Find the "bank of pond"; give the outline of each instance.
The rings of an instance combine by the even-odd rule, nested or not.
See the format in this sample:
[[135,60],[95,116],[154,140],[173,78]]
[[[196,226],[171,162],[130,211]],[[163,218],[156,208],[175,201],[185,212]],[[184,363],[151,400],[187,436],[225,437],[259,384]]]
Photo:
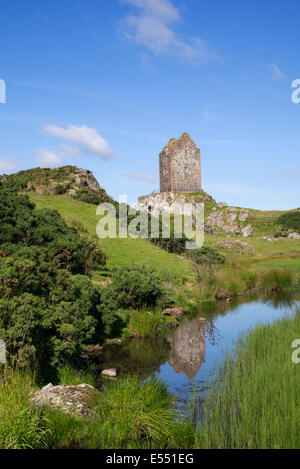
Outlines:
[[[73,385],[85,382],[99,389],[104,397],[94,405],[93,416],[88,418],[69,415],[51,407],[35,408],[29,400],[37,385],[33,372],[2,366],[0,388],[0,448],[300,448],[300,366],[297,362],[297,351],[291,346],[300,337],[300,315],[298,311],[300,293],[296,291],[287,295],[246,298],[242,301],[221,303],[215,310],[203,310],[183,318],[180,326],[163,336],[145,339],[134,338],[108,344],[101,348],[85,370],[75,371],[67,367],[60,367],[56,384]],[[102,368],[117,368],[117,380],[100,379]]]

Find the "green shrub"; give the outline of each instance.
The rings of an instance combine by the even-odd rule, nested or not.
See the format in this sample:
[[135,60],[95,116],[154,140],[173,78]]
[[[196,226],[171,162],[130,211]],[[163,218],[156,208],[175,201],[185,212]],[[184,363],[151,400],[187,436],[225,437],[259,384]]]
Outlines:
[[292,230],[300,232],[300,210],[296,211],[285,213],[277,219],[277,224],[284,226],[287,229],[292,229]]
[[152,309],[160,309],[164,308],[172,302],[170,293],[165,286],[160,276],[149,265],[133,265],[131,266],[126,266],[118,270],[114,270],[112,274],[112,283],[102,290],[100,307],[102,318],[105,328],[105,332],[110,335],[113,331],[113,327],[120,323],[118,311],[123,310],[128,310],[137,309],[145,307]]
[[57,212],[52,210],[36,210],[27,197],[18,195],[0,185],[0,241],[1,245],[0,258],[0,337],[6,341],[9,358],[19,365],[35,364],[41,372],[50,371],[52,367],[65,361],[75,362],[79,360],[81,345],[97,339],[102,327],[98,308],[99,302],[99,291],[84,274],[90,274],[95,269],[105,265],[105,256],[92,241],[83,240],[74,228],[69,228]]
[[60,195],[65,194],[70,187],[70,185],[66,184],[57,184],[55,187],[54,192],[56,195]]
[[198,265],[221,265],[225,264],[226,258],[216,250],[214,248],[207,246],[205,246],[201,248],[196,250],[190,250],[187,255],[192,261]]

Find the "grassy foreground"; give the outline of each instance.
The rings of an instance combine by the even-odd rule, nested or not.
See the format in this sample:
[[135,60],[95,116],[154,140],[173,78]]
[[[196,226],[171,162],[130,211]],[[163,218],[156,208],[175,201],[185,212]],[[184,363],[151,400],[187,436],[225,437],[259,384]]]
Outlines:
[[[292,342],[300,336],[300,316],[299,311],[295,318],[287,318],[272,324],[259,326],[239,341],[233,354],[228,355],[214,376],[214,384],[207,393],[204,401],[192,402],[190,415],[194,418],[179,416],[174,401],[162,383],[155,381],[142,382],[133,377],[106,384],[103,391],[104,397],[95,409],[94,417],[90,419],[68,416],[60,412],[48,409],[36,410],[29,404],[29,395],[35,387],[34,381],[28,373],[8,369],[0,382],[0,448],[194,448],[300,448],[300,364],[292,362]],[[68,368],[60,371],[60,383],[65,384],[77,384],[85,380],[84,375],[78,376]],[[195,421],[195,404],[199,412]],[[85,381],[93,382],[90,374]]]

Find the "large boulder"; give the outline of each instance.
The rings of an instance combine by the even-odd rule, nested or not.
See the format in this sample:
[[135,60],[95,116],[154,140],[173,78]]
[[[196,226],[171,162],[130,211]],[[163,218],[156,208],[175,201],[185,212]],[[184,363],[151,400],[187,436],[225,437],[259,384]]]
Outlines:
[[252,234],[254,229],[253,229],[252,225],[248,224],[250,225],[248,225],[241,230],[242,236],[244,237],[248,237]]
[[68,386],[64,385],[54,386],[50,383],[39,391],[35,392],[31,397],[31,402],[34,406],[39,407],[49,406],[62,411],[68,414],[84,417],[92,417],[94,406],[101,401],[104,397],[99,391],[89,384],[69,385]]

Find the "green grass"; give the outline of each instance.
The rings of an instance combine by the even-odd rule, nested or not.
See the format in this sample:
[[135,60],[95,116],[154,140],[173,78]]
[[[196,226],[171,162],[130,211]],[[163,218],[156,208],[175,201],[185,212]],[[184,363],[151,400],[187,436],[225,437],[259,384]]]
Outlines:
[[[293,318],[286,318],[269,325],[261,325],[242,337],[231,354],[227,355],[212,379],[204,400],[195,394],[185,419],[175,409],[175,401],[161,382],[154,380],[142,381],[134,376],[106,382],[103,389],[103,399],[96,404],[93,418],[87,419],[71,416],[52,409],[36,410],[29,404],[29,397],[35,385],[30,373],[1,368],[0,395],[0,448],[94,448],[113,449],[152,448],[245,448],[249,449],[266,448],[275,449],[300,448],[300,365],[292,362],[292,354],[296,349],[291,347],[294,340],[300,338],[300,312]],[[62,382],[77,384],[78,374],[69,369],[60,374]],[[86,381],[86,376],[81,374],[82,381]]]
[[[166,447],[169,441],[175,442],[185,423],[177,421],[174,400],[162,383],[156,380],[148,380],[144,382],[133,376],[126,378],[119,379],[115,382],[106,382],[102,391],[103,397],[94,407],[93,417],[88,419],[65,414],[61,411],[45,407],[41,410],[34,408],[30,402],[30,395],[36,388],[35,384],[30,372],[21,371],[0,367],[0,449],[59,448],[80,448],[105,449],[147,448]],[[67,383],[77,384],[78,373],[74,377],[69,369],[67,375]],[[81,382],[88,381],[83,374]],[[65,374],[61,379],[65,381]]]
[[44,425],[44,420],[40,411],[33,409],[29,402],[29,395],[33,386],[31,377],[29,372],[8,369],[1,365],[0,367],[0,449],[21,449],[38,448],[44,446],[47,438],[47,430]]
[[200,448],[300,448],[300,364],[292,363],[292,351],[291,344],[295,339],[300,338],[300,317],[299,312],[295,319],[284,319],[270,325],[262,325],[254,330],[237,344],[235,354],[228,356],[216,373],[217,383],[207,394],[205,402],[204,422],[198,426],[196,446]]
[[176,319],[162,314],[160,311],[152,311],[148,309],[144,308],[145,309],[133,310],[129,313],[129,318],[127,327],[131,332],[133,336],[142,337],[155,337],[165,335],[169,330],[171,326],[177,323]]
[[300,257],[293,257],[289,258],[278,258],[266,260],[258,262],[257,261],[256,267],[259,269],[263,270],[267,270],[276,268],[281,269],[286,269],[293,270],[298,273],[300,273]]
[[[162,273],[165,279],[181,283],[188,279],[192,274],[191,265],[188,260],[180,258],[178,255],[169,253],[143,239],[117,239],[106,239],[98,241],[99,246],[107,255],[107,265],[108,269],[117,268],[134,264],[150,263],[158,272]],[[96,226],[99,219],[96,215],[96,206],[82,202],[69,199],[59,196],[30,194],[30,199],[35,203],[38,208],[44,208],[57,209],[67,222],[81,228],[84,234],[96,239]],[[99,273],[94,280],[101,280]]]

